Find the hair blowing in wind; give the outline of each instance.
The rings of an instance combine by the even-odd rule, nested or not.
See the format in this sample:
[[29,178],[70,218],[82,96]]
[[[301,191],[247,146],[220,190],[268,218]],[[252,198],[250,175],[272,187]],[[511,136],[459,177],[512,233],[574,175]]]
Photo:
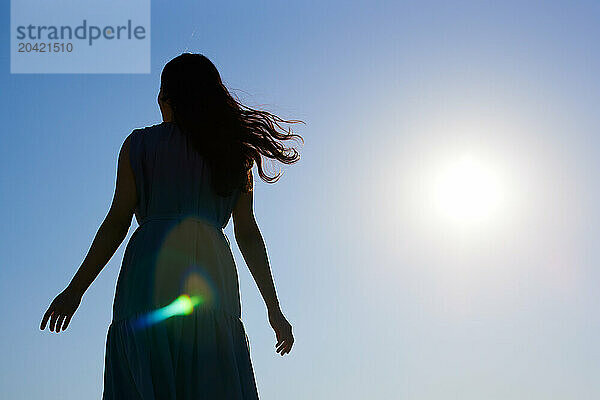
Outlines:
[[223,83],[216,67],[208,58],[200,54],[184,53],[168,62],[162,70],[160,98],[171,106],[174,121],[189,138],[195,149],[204,156],[210,165],[212,186],[217,195],[229,196],[236,187],[248,192],[251,184],[248,179],[253,163],[256,162],[259,176],[268,183],[275,183],[281,176],[280,172],[273,176],[267,175],[264,170],[262,156],[286,164],[293,164],[301,158],[298,152],[294,147],[286,147],[284,142],[295,138],[305,143],[301,136],[292,132],[291,128],[285,129],[282,125],[304,122],[299,120],[285,120],[267,111],[254,109],[244,105],[231,95]]

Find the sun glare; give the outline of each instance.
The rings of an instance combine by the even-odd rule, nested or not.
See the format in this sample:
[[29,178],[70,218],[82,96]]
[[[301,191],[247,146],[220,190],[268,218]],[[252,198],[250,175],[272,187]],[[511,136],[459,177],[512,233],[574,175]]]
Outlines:
[[497,215],[503,199],[503,186],[500,178],[494,169],[477,159],[469,155],[464,155],[447,165],[442,167],[435,178],[433,184],[433,201],[437,212],[443,217],[462,224],[479,223],[484,222]]

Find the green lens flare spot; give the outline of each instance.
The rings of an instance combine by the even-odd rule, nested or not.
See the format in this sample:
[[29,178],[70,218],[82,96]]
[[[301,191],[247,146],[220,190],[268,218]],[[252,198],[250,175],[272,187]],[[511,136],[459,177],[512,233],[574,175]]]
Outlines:
[[204,301],[203,297],[198,295],[190,296],[186,294],[182,294],[178,298],[168,305],[159,309],[153,311],[141,317],[138,322],[137,320],[138,326],[147,326],[159,322],[176,315],[188,315],[192,313],[195,306],[203,303]]

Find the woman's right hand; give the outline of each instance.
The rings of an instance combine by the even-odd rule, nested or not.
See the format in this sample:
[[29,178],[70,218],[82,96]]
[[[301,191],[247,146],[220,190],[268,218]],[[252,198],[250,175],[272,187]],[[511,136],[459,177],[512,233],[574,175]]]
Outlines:
[[45,313],[40,325],[40,329],[44,330],[50,318],[49,330],[57,333],[67,328],[71,319],[81,302],[83,293],[74,289],[69,286],[54,299]]
[[292,346],[294,342],[294,338],[292,332],[292,327],[283,314],[280,309],[269,312],[269,321],[271,326],[276,334],[277,342],[275,346],[276,348],[276,352],[283,356],[291,351]]

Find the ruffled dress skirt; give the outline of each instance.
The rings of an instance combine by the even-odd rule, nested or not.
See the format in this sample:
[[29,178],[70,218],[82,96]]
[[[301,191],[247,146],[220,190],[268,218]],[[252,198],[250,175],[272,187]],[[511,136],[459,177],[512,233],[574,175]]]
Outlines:
[[259,399],[250,354],[249,342],[240,317],[241,311],[237,271],[228,239],[222,229],[210,225],[195,217],[175,216],[146,218],[133,234],[126,248],[116,290],[113,308],[113,319],[107,334],[105,362],[103,400],[124,399],[130,400]]

